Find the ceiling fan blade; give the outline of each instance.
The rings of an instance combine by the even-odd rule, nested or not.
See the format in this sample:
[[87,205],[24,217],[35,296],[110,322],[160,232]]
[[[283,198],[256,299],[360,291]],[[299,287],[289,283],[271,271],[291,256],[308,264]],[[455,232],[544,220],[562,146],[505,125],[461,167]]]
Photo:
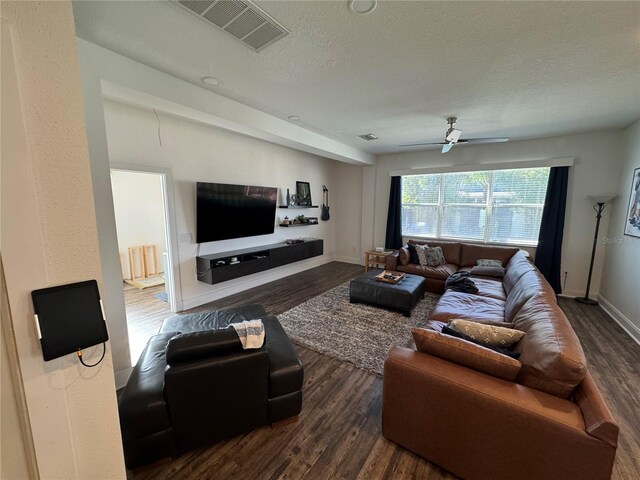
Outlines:
[[476,144],[487,143],[495,143],[506,142],[510,140],[510,138],[508,137],[494,137],[492,138],[476,138],[462,139],[458,140],[458,143],[472,143]]
[[448,143],[446,142],[429,142],[427,143],[423,143],[407,144],[399,145],[399,147],[409,147],[418,146],[437,145],[444,145]]
[[442,148],[442,152],[440,153],[448,153],[455,144],[453,143],[446,143],[448,144],[444,144]]

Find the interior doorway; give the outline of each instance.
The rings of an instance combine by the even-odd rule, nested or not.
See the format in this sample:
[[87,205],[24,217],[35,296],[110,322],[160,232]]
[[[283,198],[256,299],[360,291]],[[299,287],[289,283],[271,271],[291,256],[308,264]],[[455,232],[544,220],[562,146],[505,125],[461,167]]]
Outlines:
[[115,218],[123,284],[123,293],[125,301],[131,360],[131,364],[135,365],[149,338],[157,333],[161,324],[175,309],[172,268],[171,241],[168,212],[167,178],[164,173],[118,168],[111,168],[111,180]]

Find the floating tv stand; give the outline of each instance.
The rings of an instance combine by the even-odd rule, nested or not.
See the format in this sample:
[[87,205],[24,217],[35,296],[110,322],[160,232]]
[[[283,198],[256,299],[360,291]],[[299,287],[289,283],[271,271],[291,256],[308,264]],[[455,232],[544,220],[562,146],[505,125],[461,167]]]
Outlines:
[[196,257],[197,271],[198,280],[205,283],[214,284],[226,281],[267,270],[321,255],[323,254],[323,239],[307,239],[300,243],[292,244],[280,243],[206,255]]

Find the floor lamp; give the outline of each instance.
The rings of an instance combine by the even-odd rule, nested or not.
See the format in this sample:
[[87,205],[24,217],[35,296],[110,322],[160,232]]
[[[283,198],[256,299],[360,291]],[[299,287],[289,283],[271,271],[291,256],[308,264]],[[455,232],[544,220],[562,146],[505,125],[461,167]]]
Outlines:
[[616,195],[590,196],[587,197],[593,202],[593,208],[596,213],[596,224],[592,250],[587,285],[584,297],[577,297],[574,299],[578,302],[589,305],[598,305],[598,302],[589,298],[589,294],[596,250],[598,239],[599,228],[602,215],[606,203],[611,203],[616,197]]

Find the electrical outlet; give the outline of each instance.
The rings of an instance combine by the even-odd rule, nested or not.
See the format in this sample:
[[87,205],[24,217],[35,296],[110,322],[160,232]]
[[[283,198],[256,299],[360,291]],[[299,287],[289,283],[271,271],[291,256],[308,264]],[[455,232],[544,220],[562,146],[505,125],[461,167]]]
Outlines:
[[193,238],[192,233],[186,233],[180,235],[180,242],[183,243],[193,243]]

